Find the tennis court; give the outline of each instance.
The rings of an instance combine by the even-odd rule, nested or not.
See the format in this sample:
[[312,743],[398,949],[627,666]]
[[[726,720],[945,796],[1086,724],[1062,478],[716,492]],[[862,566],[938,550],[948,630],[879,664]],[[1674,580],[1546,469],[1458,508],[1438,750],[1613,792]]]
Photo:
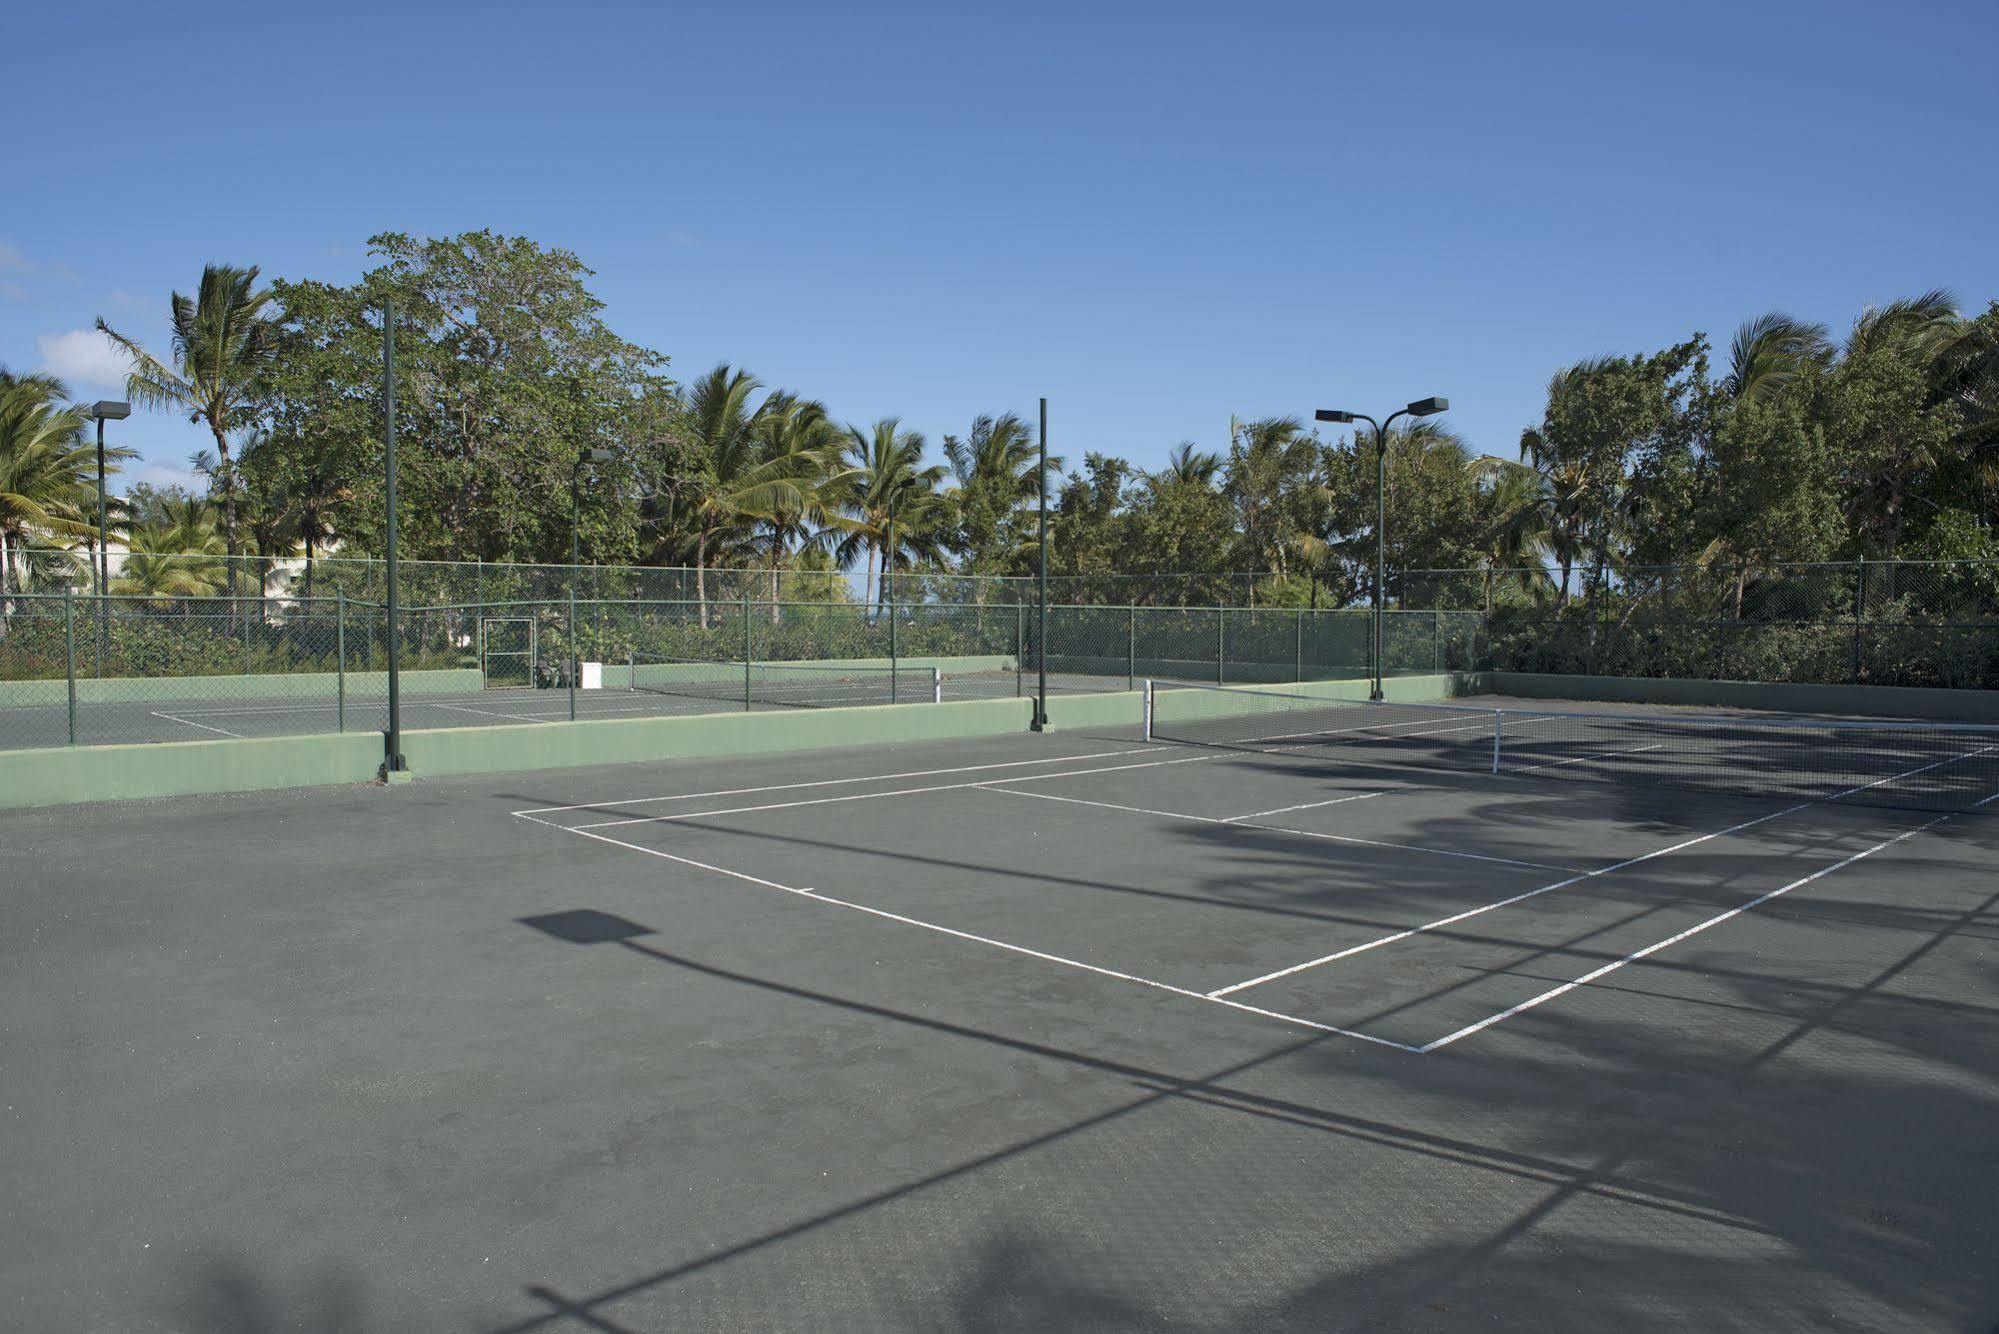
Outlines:
[[[1986,1147],[1999,1101],[1999,779],[1979,729],[1906,729],[1480,699],[1433,711],[1161,688],[1143,726],[846,751],[425,782],[412,790],[185,798],[107,811],[81,858],[75,810],[0,816],[29,882],[66,885],[61,902],[8,900],[0,997],[20,1037],[15,1116],[63,1152],[9,1164],[25,1206],[0,1247],[43,1324],[184,1320],[220,1288],[257,1293],[282,1320],[339,1291],[362,1329],[598,1330],[707,1329],[1988,1329],[1999,1316],[1999,1156]],[[142,864],[177,890],[146,893]]]

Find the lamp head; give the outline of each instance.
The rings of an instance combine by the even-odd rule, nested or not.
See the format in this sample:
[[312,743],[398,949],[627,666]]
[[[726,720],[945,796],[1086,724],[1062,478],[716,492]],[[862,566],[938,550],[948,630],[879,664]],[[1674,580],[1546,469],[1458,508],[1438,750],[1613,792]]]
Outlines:
[[1406,410],[1409,414],[1416,417],[1426,417],[1446,411],[1449,407],[1449,399],[1438,396],[1424,399],[1408,404]]
[[95,403],[91,410],[92,418],[99,420],[117,420],[129,417],[131,410],[129,402],[105,400]]
[[1355,414],[1341,410],[1322,409],[1315,411],[1314,417],[1316,421],[1334,423],[1351,423],[1355,421]]

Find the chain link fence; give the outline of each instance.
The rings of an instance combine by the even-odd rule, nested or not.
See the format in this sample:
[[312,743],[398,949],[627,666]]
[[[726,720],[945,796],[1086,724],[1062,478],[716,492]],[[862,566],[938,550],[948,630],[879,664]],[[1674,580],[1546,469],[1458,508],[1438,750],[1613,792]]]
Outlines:
[[[888,581],[889,602],[856,595],[864,576],[762,569],[709,571],[407,562],[403,569],[402,692],[406,728],[671,712],[673,706],[629,697],[637,662],[789,664],[835,666],[856,677],[885,666],[901,703],[899,664],[939,672],[945,699],[1033,694],[1043,653],[1032,581],[901,573]],[[1594,568],[1391,571],[1381,623],[1385,675],[1490,669],[1590,675],[1999,688],[1999,563],[1860,562]],[[36,590],[0,592],[0,748],[376,730],[386,727],[387,631],[378,563],[334,558],[261,570],[203,557],[225,573],[216,592],[133,557],[113,564],[112,593],[101,597],[44,573]],[[1367,676],[1373,652],[1373,616],[1367,607],[1187,606],[1143,600],[1057,602],[1052,579],[1045,655],[1051,693],[1129,690],[1145,679],[1249,684]]]

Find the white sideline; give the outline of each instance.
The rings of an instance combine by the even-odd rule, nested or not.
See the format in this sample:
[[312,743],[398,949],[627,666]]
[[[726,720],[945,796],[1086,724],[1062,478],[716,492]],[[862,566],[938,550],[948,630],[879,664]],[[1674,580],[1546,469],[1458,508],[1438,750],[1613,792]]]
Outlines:
[[1704,834],[1616,863],[1578,874],[1565,879],[1427,923],[1383,936],[1210,992],[1211,996],[1219,997],[1257,986],[1447,926],[1508,906],[1720,837],[1805,809],[1810,803],[1802,803],[1728,828]]
[[1459,1029],[1419,1048],[1425,1055],[1585,985],[1614,971],[1749,911],[1767,902],[1934,827],[1952,818],[1950,814],[1945,814],[1895,835],[1872,846],[1710,918],[1676,934],[1635,951],[1520,1003]]
[[841,908],[1101,976],[1135,984],[1184,998],[1205,1002],[1324,1033],[1356,1039],[1416,1055],[1418,1047],[1247,1004],[1210,997],[1198,991],[957,929],[933,922],[830,896],[815,888],[796,887],[604,835],[585,827],[560,825],[521,811],[513,814],[547,827],[767,888],[775,889],[812,902]]
[[1086,760],[1147,753],[1143,748],[1133,747],[1120,750],[902,772],[849,776],[827,779],[698,792],[542,807],[513,812],[525,816],[583,809],[588,810],[725,796],[748,795],[765,792],[815,788],[828,786],[938,776],[990,770],[1053,764],[1074,760]]
[[149,711],[154,717],[183,725],[197,728],[235,739],[249,739],[242,734],[177,716],[173,714],[157,711]]
[[1456,923],[1661,856],[1816,806],[1999,749],[1997,745],[1984,747],[1844,790],[1825,799],[1802,802],[1775,812],[1601,868],[1440,919],[1359,944],[1208,993],[1218,998]]
[[1488,862],[1540,870],[1572,871],[1572,868],[1453,850],[1275,826],[1246,823],[1242,817],[1227,819],[1124,805],[1097,800],[1026,791],[987,783],[967,785],[1005,794],[1078,805],[1097,807],[1197,823],[1273,832],[1292,836],[1393,849],[1431,855]]
[[968,789],[996,784],[1041,781],[1133,769],[1202,762],[1218,757],[1210,755],[1196,756],[1009,777],[870,792],[655,816],[642,816],[570,826],[579,830],[595,829],[635,824],[676,822],[709,817],[763,812],[829,804]]

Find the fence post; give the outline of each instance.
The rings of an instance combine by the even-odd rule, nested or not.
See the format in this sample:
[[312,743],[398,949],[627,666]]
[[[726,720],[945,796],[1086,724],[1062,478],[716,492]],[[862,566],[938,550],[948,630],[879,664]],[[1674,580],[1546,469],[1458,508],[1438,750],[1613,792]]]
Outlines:
[[1015,666],[1016,698],[1022,697],[1024,692],[1023,682],[1024,640],[1024,604],[1016,603],[1016,631],[1014,660]]
[[1305,615],[1303,607],[1294,610],[1294,682],[1302,682],[1303,634]]
[[746,585],[742,601],[743,632],[741,645],[744,667],[744,708],[747,713],[753,709],[753,666],[751,612],[748,591]]
[[[346,614],[344,590],[336,590],[336,632],[337,732],[345,733],[346,684],[345,663]],[[484,647],[482,634],[480,648],[483,686]]]
[[241,608],[241,630],[243,649],[243,673],[246,677],[251,675],[250,614],[250,600],[246,597],[238,597]]
[[77,745],[77,690],[75,648],[74,606],[73,591],[66,586],[64,592],[66,670],[68,725],[68,745]]
[[1440,612],[1433,608],[1432,613],[1433,643],[1433,667],[1432,676],[1440,673],[1442,668],[1441,657],[1441,629]]
[[1217,621],[1217,642],[1216,681],[1217,685],[1225,683],[1226,608],[1218,605],[1215,609]]
[[889,685],[890,703],[897,703],[897,679],[899,672],[898,617],[895,603],[891,601],[887,608],[889,623],[889,652],[891,663],[891,672]]
[[1857,578],[1854,611],[1854,628],[1852,654],[1851,680],[1857,684],[1861,678],[1862,670],[1863,642],[1867,577],[1867,560],[1862,556],[1857,559]]
[[1136,603],[1131,603],[1128,609],[1127,679],[1127,690],[1136,689],[1135,671],[1136,649]]
[[1504,710],[1494,710],[1494,725],[1492,745],[1491,772],[1496,775],[1501,772],[1501,753]]

